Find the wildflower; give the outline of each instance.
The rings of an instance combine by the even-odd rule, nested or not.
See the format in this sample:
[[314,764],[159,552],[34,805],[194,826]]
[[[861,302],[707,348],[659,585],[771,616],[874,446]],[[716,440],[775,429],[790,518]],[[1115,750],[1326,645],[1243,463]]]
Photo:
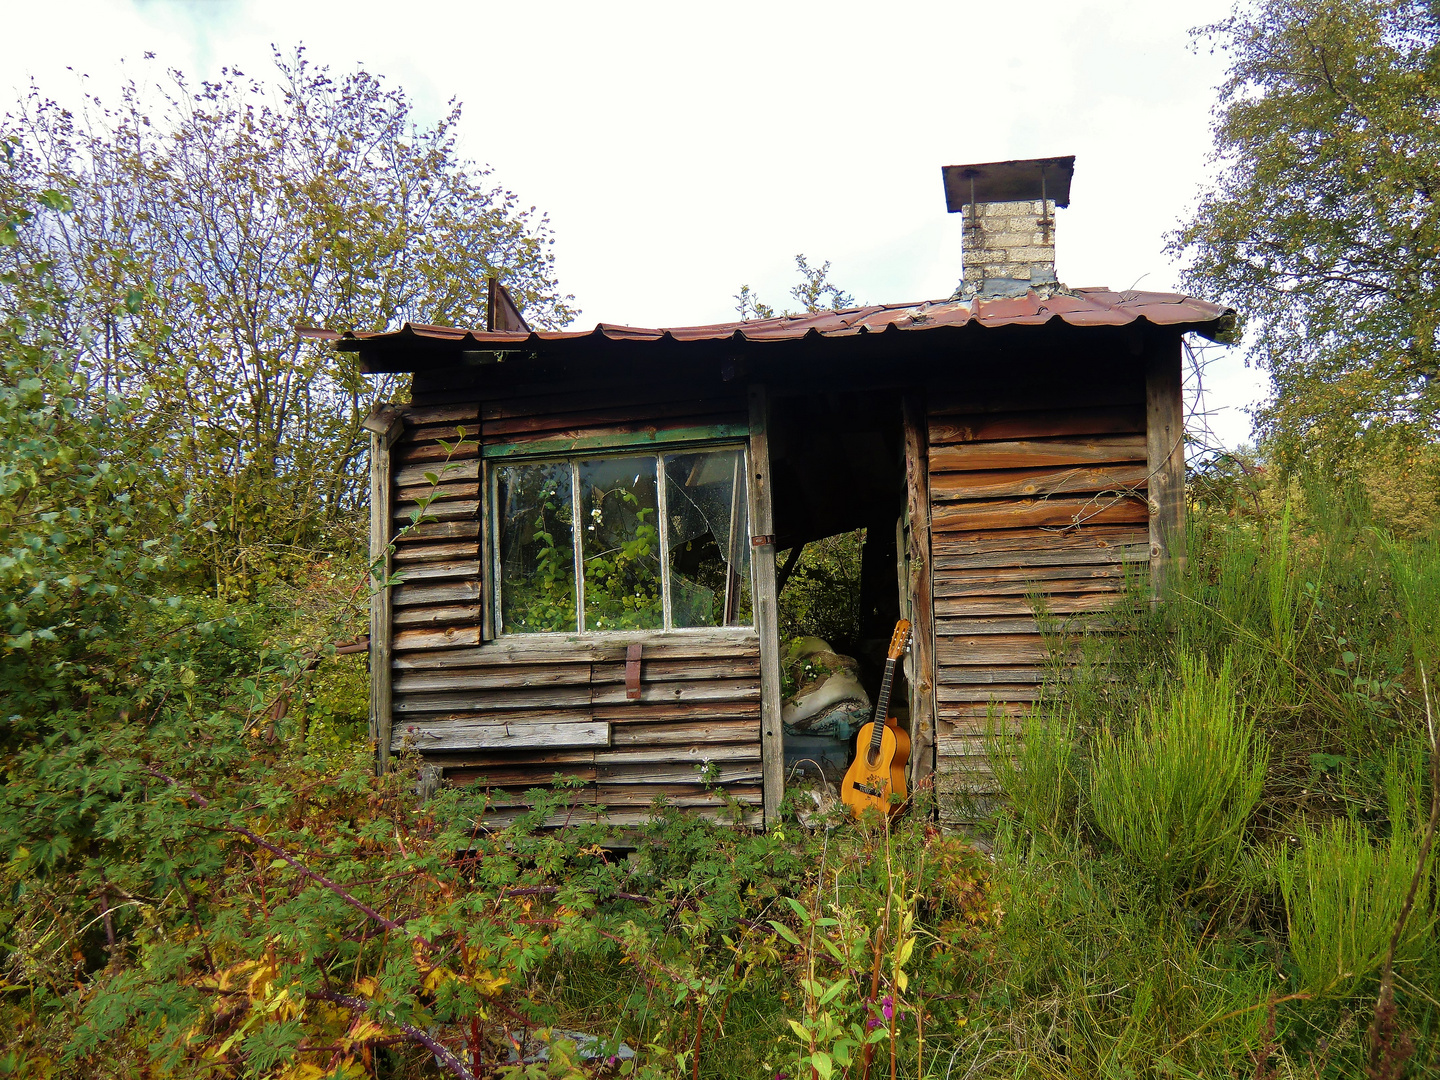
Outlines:
[[882,1011],[886,1020],[891,1020],[894,1016],[894,1002],[892,996],[887,996],[882,1001]]

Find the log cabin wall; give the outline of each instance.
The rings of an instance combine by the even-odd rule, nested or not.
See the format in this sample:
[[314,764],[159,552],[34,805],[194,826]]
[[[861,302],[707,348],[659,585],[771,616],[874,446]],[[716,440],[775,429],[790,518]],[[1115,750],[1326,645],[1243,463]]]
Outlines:
[[[496,462],[580,452],[675,449],[699,438],[744,441],[749,429],[745,386],[720,379],[677,378],[674,365],[634,370],[605,384],[512,363],[515,374],[485,368],[483,401],[478,370],[457,367],[417,375],[403,433],[392,448],[394,569],[404,582],[393,588],[390,752],[414,749],[454,784],[485,784],[502,800],[486,819],[497,824],[512,819],[528,805],[526,791],[549,786],[558,772],[579,782],[567,820],[584,820],[604,808],[608,822],[627,825],[644,819],[656,796],[708,815],[721,815],[724,800],[706,788],[696,766],[708,760],[747,824],[761,823],[761,659],[755,629],[738,627],[569,634],[497,634],[487,569],[492,561],[484,495],[488,468]],[[427,521],[401,534],[419,500],[433,490],[425,475],[448,463]],[[626,652],[633,643],[641,647],[639,698],[627,697]],[[450,454],[442,444],[462,437],[470,443]]]
[[[984,748],[988,715],[1005,724],[1039,702],[1050,656],[1036,609],[1037,597],[1058,643],[1070,633],[1103,627],[1103,613],[1131,589],[1147,587],[1154,555],[1158,571],[1169,552],[1151,540],[1173,537],[1175,529],[1157,530],[1150,500],[1151,477],[1163,473],[1173,488],[1183,487],[1178,336],[1124,348],[1117,357],[1039,357],[1011,369],[1017,374],[1008,386],[990,380],[931,380],[926,399],[936,690],[936,787],[943,819],[963,819],[996,789]],[[1161,447],[1154,436],[1157,416],[1177,438]],[[1179,516],[1178,498],[1165,506],[1171,517]]]

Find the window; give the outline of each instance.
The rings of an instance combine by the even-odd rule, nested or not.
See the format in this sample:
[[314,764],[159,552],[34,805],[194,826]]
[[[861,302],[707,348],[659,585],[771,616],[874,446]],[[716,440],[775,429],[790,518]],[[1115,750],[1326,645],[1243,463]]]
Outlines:
[[749,571],[744,449],[725,447],[658,454],[626,454],[498,465],[493,472],[493,516],[496,547],[497,621],[502,633],[603,631],[752,625]]

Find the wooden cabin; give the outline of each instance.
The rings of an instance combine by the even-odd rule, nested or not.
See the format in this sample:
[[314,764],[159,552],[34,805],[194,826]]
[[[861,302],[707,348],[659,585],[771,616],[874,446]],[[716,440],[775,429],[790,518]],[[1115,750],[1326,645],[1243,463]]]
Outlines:
[[[717,781],[752,825],[774,820],[788,774],[782,725],[777,552],[863,528],[862,607],[883,642],[899,616],[915,624],[899,715],[912,733],[911,785],[932,776],[943,814],[983,775],[986,712],[1014,716],[1039,699],[1048,655],[1034,609],[1039,595],[1050,618],[1081,621],[1114,603],[1137,572],[1162,575],[1180,556],[1184,501],[1182,338],[1224,334],[1234,313],[1187,296],[1062,286],[1053,279],[1053,207],[1066,205],[1053,171],[1039,199],[1013,184],[984,199],[993,175],[982,172],[955,201],[977,219],[967,230],[967,282],[948,300],[663,330],[601,324],[589,331],[530,331],[502,288],[492,285],[489,329],[407,325],[393,332],[342,335],[337,347],[357,353],[364,372],[413,372],[411,400],[371,416],[372,547],[401,582],[374,595],[371,633],[372,727],[381,766],[408,745],[452,783],[485,783],[523,807],[528,789],[548,786],[556,772],[578,779],[578,811],[624,825],[645,817],[658,794],[674,805],[718,813]],[[1041,256],[1028,261],[993,241],[1020,216]],[[421,524],[409,524],[414,510],[433,494]]]

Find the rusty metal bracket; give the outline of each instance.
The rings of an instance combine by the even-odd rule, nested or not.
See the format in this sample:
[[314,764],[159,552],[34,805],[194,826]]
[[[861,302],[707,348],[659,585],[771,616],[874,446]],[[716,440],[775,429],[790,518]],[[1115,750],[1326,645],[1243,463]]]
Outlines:
[[751,543],[752,547],[771,546],[775,545],[775,536],[772,534],[761,534],[751,538]]
[[631,643],[627,648],[625,674],[627,700],[639,700],[641,696],[641,665],[642,643]]

